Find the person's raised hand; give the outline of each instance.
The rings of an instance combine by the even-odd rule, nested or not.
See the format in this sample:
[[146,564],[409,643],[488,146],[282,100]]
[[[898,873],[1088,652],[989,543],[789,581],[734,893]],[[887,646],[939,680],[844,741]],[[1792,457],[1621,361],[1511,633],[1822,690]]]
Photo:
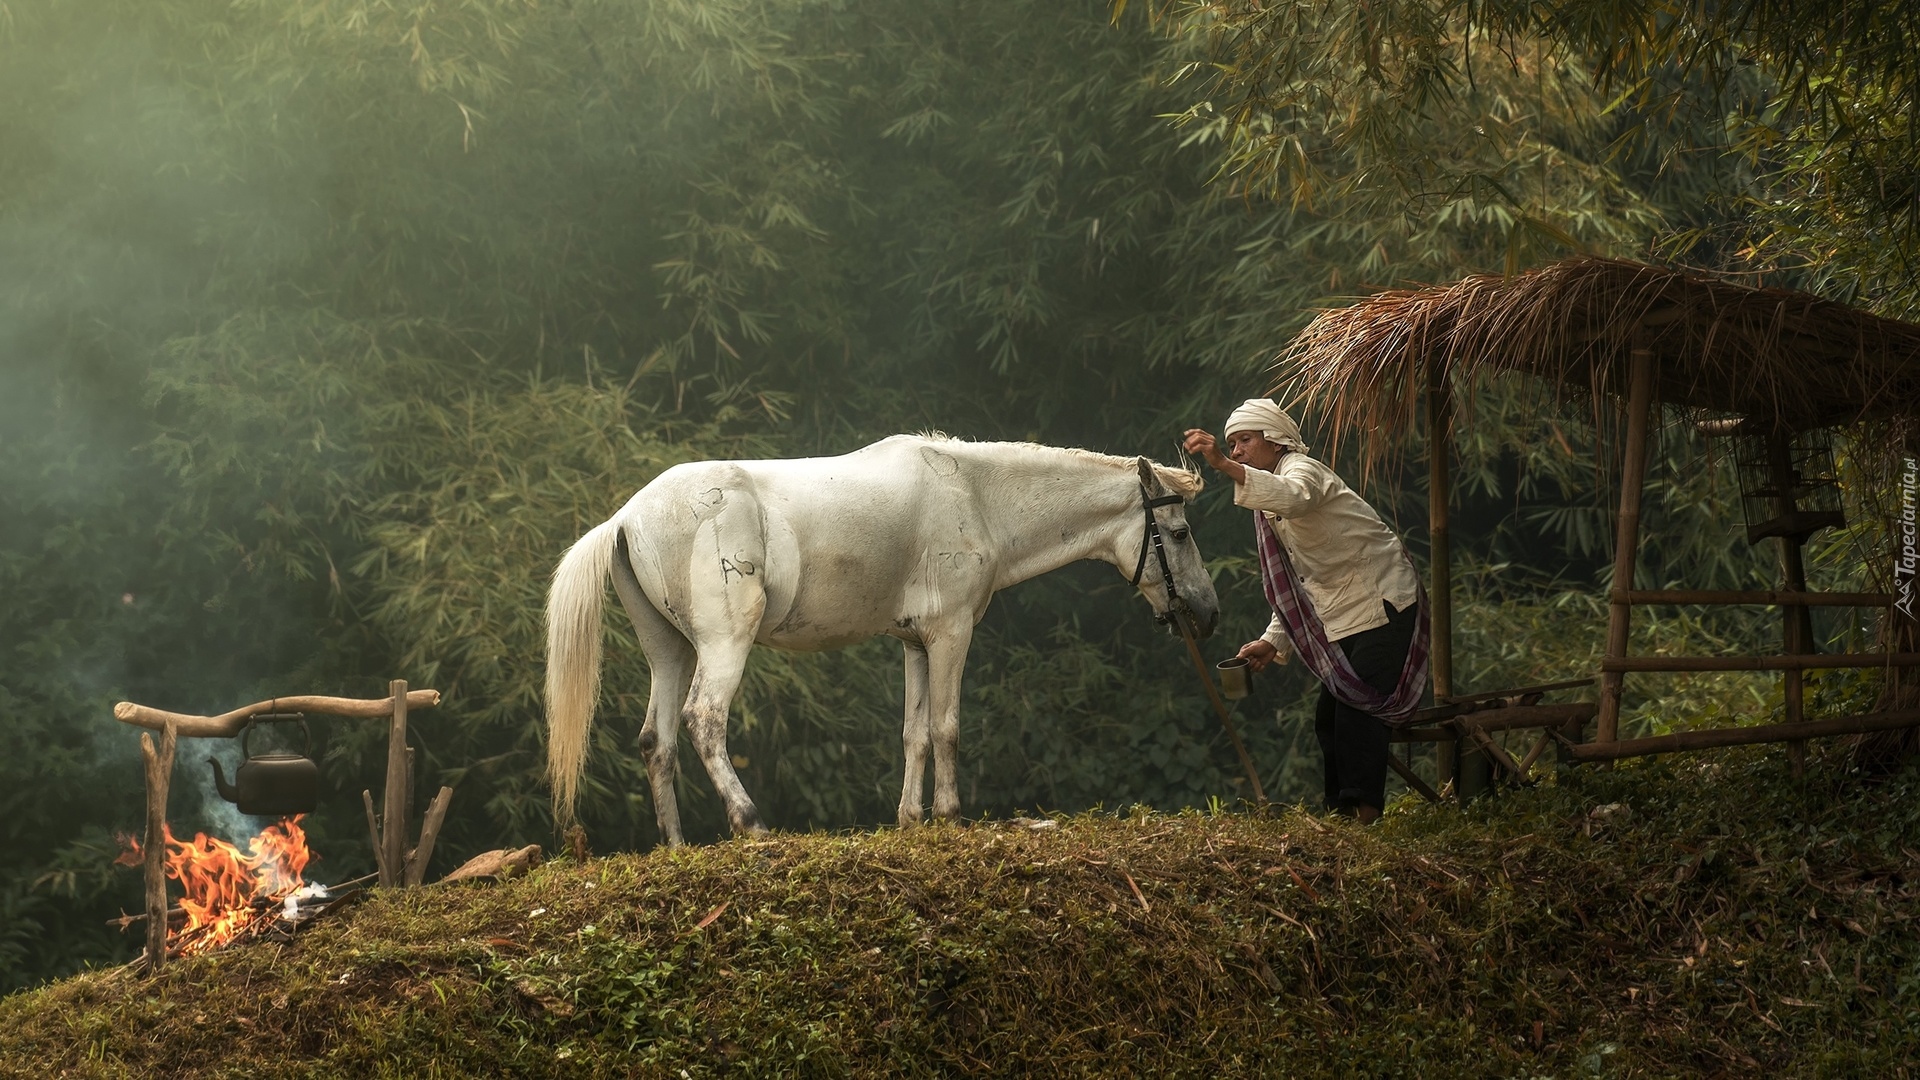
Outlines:
[[1201,455],[1214,469],[1224,469],[1229,460],[1221,451],[1215,438],[1210,432],[1202,429],[1188,429],[1184,435],[1184,448],[1188,453]]
[[1243,645],[1236,655],[1248,661],[1249,670],[1256,673],[1261,671],[1275,660],[1278,654],[1276,646],[1264,639],[1259,639]]

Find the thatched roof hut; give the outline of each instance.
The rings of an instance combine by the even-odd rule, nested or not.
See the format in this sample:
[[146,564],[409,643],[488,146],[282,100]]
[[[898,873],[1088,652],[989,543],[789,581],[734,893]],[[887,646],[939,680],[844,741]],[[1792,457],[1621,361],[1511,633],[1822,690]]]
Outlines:
[[1515,276],[1473,275],[1446,286],[1384,292],[1320,315],[1291,344],[1283,361],[1292,395],[1341,432],[1411,431],[1435,370],[1450,373],[1456,382],[1483,374],[1521,372],[1547,379],[1564,394],[1628,396],[1629,352],[1640,347],[1652,353],[1652,401],[1706,413],[1737,414],[1789,432],[1920,414],[1920,326],[1884,318],[1791,289],[1754,288],[1623,260],[1579,256]]
[[[1497,723],[1558,729],[1566,753],[1578,761],[1746,742],[1785,741],[1796,750],[1807,736],[1910,730],[1920,719],[1920,693],[1902,686],[1901,670],[1920,666],[1911,609],[1914,578],[1882,575],[1902,595],[1808,592],[1799,546],[1828,519],[1797,507],[1804,480],[1788,445],[1799,432],[1885,423],[1887,453],[1913,452],[1920,430],[1920,326],[1880,317],[1798,291],[1756,288],[1627,261],[1578,256],[1516,276],[1473,275],[1447,286],[1385,292],[1320,315],[1290,344],[1281,364],[1290,398],[1327,423],[1329,440],[1358,435],[1368,464],[1397,451],[1405,434],[1421,429],[1443,442],[1451,429],[1451,394],[1488,374],[1523,373],[1545,379],[1561,398],[1619,399],[1617,435],[1621,457],[1613,582],[1599,700],[1565,722],[1560,711],[1525,715],[1539,694],[1509,691],[1456,696],[1451,685],[1447,454],[1430,452],[1434,709],[1428,713],[1502,758],[1484,733],[1495,718],[1471,719],[1484,700],[1517,702]],[[1785,580],[1774,591],[1640,590],[1633,583],[1648,429],[1661,407],[1717,420],[1717,428],[1765,444],[1765,498],[1777,516],[1748,534],[1780,538]],[[1783,673],[1786,723],[1620,740],[1617,721],[1627,673],[1772,669]],[[1747,604],[1779,607],[1783,615],[1783,651],[1773,656],[1652,657],[1628,655],[1631,608],[1659,604]],[[1834,667],[1879,668],[1889,673],[1889,693],[1872,714],[1808,722],[1802,714],[1802,672]],[[1886,653],[1820,655],[1806,611],[1817,606],[1890,608]],[[1583,719],[1598,720],[1593,742],[1578,743]],[[1502,760],[1509,771],[1524,777],[1526,765]]]

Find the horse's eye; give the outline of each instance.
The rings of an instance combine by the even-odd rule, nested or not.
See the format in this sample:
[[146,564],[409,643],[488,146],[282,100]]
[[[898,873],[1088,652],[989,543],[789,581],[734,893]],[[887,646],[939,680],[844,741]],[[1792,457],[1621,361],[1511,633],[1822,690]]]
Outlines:
[[1184,543],[1188,539],[1189,533],[1189,529],[1185,528],[1179,528],[1171,531],[1171,538],[1176,543]]

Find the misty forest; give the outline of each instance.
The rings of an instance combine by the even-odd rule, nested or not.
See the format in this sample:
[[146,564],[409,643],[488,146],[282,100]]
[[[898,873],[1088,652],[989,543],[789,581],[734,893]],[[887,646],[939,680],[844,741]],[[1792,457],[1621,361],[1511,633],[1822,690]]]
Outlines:
[[[546,773],[543,603],[559,555],[668,466],[706,459],[833,455],[903,431],[1070,446],[1182,465],[1181,432],[1218,426],[1244,397],[1290,395],[1284,349],[1318,313],[1379,291],[1528,270],[1574,254],[1613,256],[1813,293],[1895,319],[1920,316],[1920,149],[1914,127],[1920,16],[1877,3],[1433,0],[461,0],[0,0],[0,743],[0,992],[133,959],[142,942],[104,922],[140,905],[140,875],[115,861],[144,820],[138,732],[112,719],[118,700],[205,715],[292,693],[380,698],[393,678],[444,697],[412,720],[420,791],[455,787],[434,869],[487,849],[559,843]],[[1232,810],[1248,784],[1183,649],[1120,574],[1088,561],[998,596],[976,634],[964,681],[959,785],[968,818]],[[1453,471],[1454,685],[1519,687],[1598,670],[1614,549],[1612,448],[1595,412],[1534,381],[1492,378],[1462,386]],[[883,638],[834,653],[754,652],[729,727],[735,766],[776,835],[890,826],[901,782],[899,645]],[[1734,465],[1671,423],[1651,439],[1640,577],[1651,588],[1776,589],[1779,563],[1743,534]],[[638,736],[649,668],[616,604],[607,614],[607,671],[578,813],[595,853],[646,852],[659,843]],[[360,791],[380,786],[387,736],[379,723],[314,718],[321,808],[305,820],[318,882],[372,871]],[[1235,715],[1270,799],[1318,804],[1313,676],[1296,664],[1260,677]],[[1305,435],[1428,564],[1427,451],[1419,430],[1370,433],[1398,452],[1361,458],[1353,435],[1306,410]],[[1781,716],[1779,679],[1756,672],[1701,672],[1630,684],[1620,730],[1644,735]],[[1188,513],[1224,609],[1210,660],[1259,635],[1269,619],[1246,513],[1215,473]],[[1634,623],[1637,651],[1777,652],[1778,622],[1732,608],[1676,608]],[[232,770],[239,743],[183,741],[170,810],[175,831],[252,832],[213,789],[209,753]],[[1849,523],[1806,548],[1817,587],[1863,589],[1889,523],[1854,486]],[[684,753],[678,802],[695,845],[728,835],[721,803]],[[1809,715],[1856,711],[1880,691],[1878,675],[1839,671],[1809,681]],[[1823,613],[1817,629],[1839,652],[1870,647],[1876,624]],[[1823,758],[1829,802],[1870,781],[1837,746]]]

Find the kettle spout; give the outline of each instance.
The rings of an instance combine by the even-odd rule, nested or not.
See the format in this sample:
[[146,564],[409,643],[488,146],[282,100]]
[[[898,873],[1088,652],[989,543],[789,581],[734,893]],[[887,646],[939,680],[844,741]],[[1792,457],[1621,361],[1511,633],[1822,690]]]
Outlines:
[[230,802],[238,803],[240,797],[238,790],[227,782],[218,759],[209,757],[208,761],[213,770],[216,789],[220,796]]

